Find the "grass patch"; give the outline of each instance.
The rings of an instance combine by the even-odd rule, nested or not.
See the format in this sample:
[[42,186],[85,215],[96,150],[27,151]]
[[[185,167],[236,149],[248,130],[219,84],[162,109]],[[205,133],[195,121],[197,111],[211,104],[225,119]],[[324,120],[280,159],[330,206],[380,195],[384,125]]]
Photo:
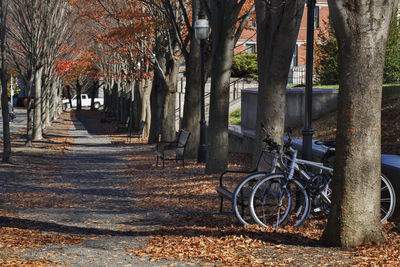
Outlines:
[[236,110],[231,113],[230,112],[229,119],[229,124],[232,125],[240,125],[241,123],[241,109],[238,109]]

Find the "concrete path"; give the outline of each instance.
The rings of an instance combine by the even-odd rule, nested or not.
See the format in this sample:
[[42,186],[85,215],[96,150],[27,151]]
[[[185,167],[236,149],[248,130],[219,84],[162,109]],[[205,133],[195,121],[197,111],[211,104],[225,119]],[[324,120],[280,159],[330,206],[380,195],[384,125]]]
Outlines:
[[[81,244],[75,245],[61,245],[47,246],[26,250],[23,255],[27,259],[40,259],[45,258],[53,262],[63,262],[58,266],[89,266],[165,266],[171,264],[175,266],[187,266],[188,263],[176,261],[167,261],[153,262],[148,259],[136,257],[133,253],[128,251],[133,247],[143,246],[146,236],[161,228],[168,214],[135,209],[134,192],[128,188],[133,178],[126,174],[121,174],[121,170],[126,170],[133,163],[124,159],[124,154],[129,152],[130,146],[115,146],[109,138],[93,134],[90,128],[90,124],[85,117],[74,118],[69,134],[72,139],[72,145],[66,157],[60,161],[61,167],[54,180],[47,185],[37,189],[30,184],[18,190],[40,191],[50,193],[54,193],[61,202],[49,208],[35,208],[19,211],[18,214],[25,219],[10,219],[10,225],[17,223],[24,224],[34,223],[49,232],[59,233],[76,234],[85,238]],[[8,190],[17,190],[9,185]]]
[[[24,108],[15,108],[15,110],[16,118],[15,118],[13,123],[10,124],[10,133],[13,133],[21,129],[26,126],[26,109]],[[3,138],[3,121],[1,115],[0,118],[0,138]]]

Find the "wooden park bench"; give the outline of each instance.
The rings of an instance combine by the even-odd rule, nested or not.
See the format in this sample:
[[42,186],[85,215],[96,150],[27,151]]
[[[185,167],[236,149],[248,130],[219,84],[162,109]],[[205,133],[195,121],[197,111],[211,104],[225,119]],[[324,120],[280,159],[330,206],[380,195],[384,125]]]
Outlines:
[[[143,131],[146,124],[146,122],[145,121],[141,121],[137,130],[136,131],[132,131],[132,127],[129,127],[129,133],[127,137],[127,141],[130,142],[132,138],[137,138],[142,139],[143,135]],[[130,126],[129,124],[128,126]]]
[[123,123],[119,123],[117,126],[116,132],[122,132],[127,131],[130,127],[130,117],[128,116],[126,121]]
[[184,167],[185,150],[190,134],[189,132],[182,129],[178,132],[177,139],[178,140],[171,142],[158,142],[156,148],[156,153],[157,157],[156,162],[157,167],[158,165],[159,160],[162,160],[162,165],[164,169],[164,162],[165,160],[169,160],[182,161],[182,166]]

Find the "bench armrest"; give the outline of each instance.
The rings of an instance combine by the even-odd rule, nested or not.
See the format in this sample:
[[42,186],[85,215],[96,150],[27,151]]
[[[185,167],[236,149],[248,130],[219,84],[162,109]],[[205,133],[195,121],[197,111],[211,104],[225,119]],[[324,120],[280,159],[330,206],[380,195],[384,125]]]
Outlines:
[[172,142],[165,141],[161,142],[157,142],[156,150],[158,151],[162,150],[171,149],[177,148],[176,147],[177,142]]
[[220,183],[220,187],[223,187],[223,178],[225,174],[230,173],[243,173],[241,174],[246,173],[244,174],[249,173],[247,174],[253,173],[257,171],[257,169],[255,169],[247,171],[243,170],[227,170],[225,171],[221,174],[219,179]]

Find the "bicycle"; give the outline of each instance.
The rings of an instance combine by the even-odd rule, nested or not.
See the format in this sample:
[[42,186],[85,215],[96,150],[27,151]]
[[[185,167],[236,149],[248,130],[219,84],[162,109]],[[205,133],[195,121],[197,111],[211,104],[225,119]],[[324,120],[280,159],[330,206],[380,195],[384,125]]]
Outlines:
[[[279,174],[274,174],[267,176],[260,180],[254,187],[249,200],[249,207],[252,218],[260,225],[266,227],[270,226],[275,227],[279,226],[285,223],[296,226],[300,226],[306,219],[310,217],[311,212],[317,212],[321,211],[327,214],[330,212],[330,207],[331,203],[330,198],[331,190],[329,187],[333,174],[333,168],[329,167],[326,163],[334,154],[334,148],[332,148],[332,143],[325,142],[324,145],[330,145],[323,157],[322,156],[323,163],[299,159],[297,157],[297,151],[292,146],[290,135],[288,141],[285,145],[284,150],[280,156],[288,161],[286,172]],[[395,195],[394,190],[387,178],[381,175],[382,184],[381,189],[382,193],[381,204],[381,210],[382,212],[381,221],[387,220],[393,213],[395,204]]]
[[240,181],[233,192],[232,203],[232,209],[235,215],[239,222],[243,225],[250,225],[251,215],[249,214],[245,214],[245,209],[248,205],[248,200],[254,186],[257,182],[270,174],[275,172],[277,168],[279,169],[282,164],[279,161],[279,153],[281,146],[274,141],[270,136],[270,135],[262,124],[261,127],[266,135],[263,141],[265,145],[258,159],[257,166],[262,165],[262,162],[267,165],[257,169],[264,169],[263,171],[259,171],[253,172],[249,175]]
[[[388,219],[392,216],[395,209],[396,199],[394,187],[385,175],[381,173],[381,220],[382,222]],[[333,160],[335,152],[336,142],[334,141],[316,141],[315,144],[323,146],[326,150],[326,152],[321,159],[321,162],[328,166],[333,167]]]

